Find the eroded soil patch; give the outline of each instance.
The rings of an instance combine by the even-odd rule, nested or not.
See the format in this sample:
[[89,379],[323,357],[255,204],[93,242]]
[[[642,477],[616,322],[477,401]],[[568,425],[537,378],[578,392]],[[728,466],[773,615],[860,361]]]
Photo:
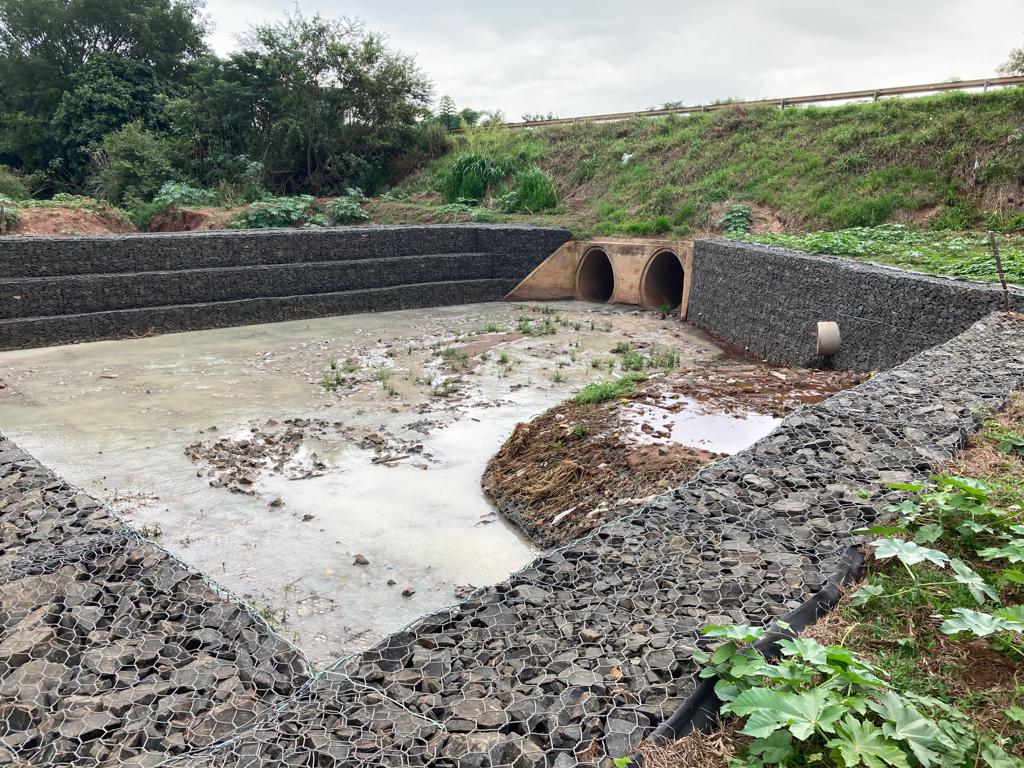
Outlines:
[[565,544],[626,511],[643,500],[685,483],[705,464],[747,446],[772,429],[776,420],[803,404],[817,402],[864,379],[860,374],[768,367],[727,360],[654,376],[632,397],[589,405],[570,400],[519,426],[489,463],[481,484],[485,493],[505,516],[514,521],[535,542],[544,547]]

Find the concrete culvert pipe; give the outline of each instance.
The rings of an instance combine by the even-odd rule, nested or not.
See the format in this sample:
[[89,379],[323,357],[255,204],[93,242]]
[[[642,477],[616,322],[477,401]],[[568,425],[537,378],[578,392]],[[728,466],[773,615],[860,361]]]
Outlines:
[[611,262],[606,252],[599,248],[592,248],[584,254],[577,271],[576,280],[576,297],[580,300],[605,303],[609,301],[614,291],[615,277]]
[[643,306],[656,308],[666,306],[674,309],[682,303],[685,279],[684,268],[677,254],[669,250],[663,250],[654,254],[647,264],[641,278],[640,292]]

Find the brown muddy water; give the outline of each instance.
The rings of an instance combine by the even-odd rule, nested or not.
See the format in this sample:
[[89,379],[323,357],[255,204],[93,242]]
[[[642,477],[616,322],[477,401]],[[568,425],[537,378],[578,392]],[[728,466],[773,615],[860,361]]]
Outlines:
[[[633,310],[568,302],[542,305],[490,304],[348,316],[0,353],[0,429],[71,482],[109,503],[136,527],[258,608],[318,663],[364,648],[423,614],[449,605],[471,588],[498,581],[536,556],[536,550],[498,516],[479,490],[484,465],[516,426],[568,397],[586,383],[615,376],[602,367],[620,342],[677,349],[682,369],[724,354],[710,339],[680,322]],[[689,437],[685,420],[637,410],[635,419],[654,419],[673,439],[711,450],[735,451],[770,431],[776,420],[764,416],[722,431],[713,414],[696,413]]]

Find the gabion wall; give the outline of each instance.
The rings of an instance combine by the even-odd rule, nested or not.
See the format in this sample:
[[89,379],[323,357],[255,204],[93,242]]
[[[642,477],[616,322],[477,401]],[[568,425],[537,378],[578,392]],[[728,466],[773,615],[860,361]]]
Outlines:
[[[729,240],[699,240],[695,242],[688,320],[747,352],[778,364],[856,370],[887,369],[926,349],[955,336],[1002,305],[1002,289],[994,285],[921,274],[869,263]],[[842,349],[830,359],[816,358],[816,322],[837,320],[842,334]],[[1011,287],[1011,308],[1024,312],[1024,289]]]
[[317,316],[498,300],[570,237],[566,230],[508,225],[440,225],[428,226],[208,232],[92,237],[0,237],[0,350],[142,334],[271,322]]
[[397,766],[563,768],[579,764],[607,767],[640,743],[694,692],[700,626],[715,622],[767,623],[796,609],[822,588],[856,538],[848,532],[878,519],[895,493],[861,497],[889,482],[923,479],[935,465],[955,455],[978,425],[978,409],[997,409],[1024,383],[1024,334],[1021,321],[994,314],[953,339],[820,404],[800,409],[753,447],[701,471],[691,482],[564,548],[550,551],[500,584],[480,589],[458,605],[420,619],[374,647],[314,673],[303,657],[236,600],[150,542],[127,530],[109,511],[57,478],[7,441],[0,442],[0,764],[217,767],[266,766]]

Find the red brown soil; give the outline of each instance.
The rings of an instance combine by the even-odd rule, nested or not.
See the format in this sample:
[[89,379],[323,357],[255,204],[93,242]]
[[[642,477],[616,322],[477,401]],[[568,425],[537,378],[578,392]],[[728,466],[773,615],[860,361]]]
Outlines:
[[232,216],[243,207],[225,208],[177,208],[168,206],[151,219],[148,228],[149,232],[172,232],[226,229]]
[[102,235],[109,234],[121,234],[138,231],[129,221],[114,213],[101,210],[93,211],[74,208],[26,208],[18,210],[18,221],[7,233],[16,236]]
[[[608,521],[621,516],[640,501],[669,490],[689,480],[702,466],[721,457],[714,453],[674,443],[639,445],[623,440],[621,414],[626,405],[621,399],[597,404],[562,403],[527,423],[520,423],[500,450],[489,462],[482,479],[483,491],[501,512],[517,524],[533,541],[545,547],[567,543]],[[660,403],[669,394],[699,401],[720,412],[758,412],[780,417],[805,403],[821,401],[831,393],[859,383],[864,377],[859,374],[770,367],[729,361],[704,366],[651,379],[630,401]]]
[[597,526],[622,515],[627,504],[666,491],[684,482],[717,455],[684,446],[627,446],[618,436],[618,401],[586,406],[569,400],[528,422],[519,424],[498,453],[489,462],[482,481],[484,493],[534,541],[545,547],[570,542]]

